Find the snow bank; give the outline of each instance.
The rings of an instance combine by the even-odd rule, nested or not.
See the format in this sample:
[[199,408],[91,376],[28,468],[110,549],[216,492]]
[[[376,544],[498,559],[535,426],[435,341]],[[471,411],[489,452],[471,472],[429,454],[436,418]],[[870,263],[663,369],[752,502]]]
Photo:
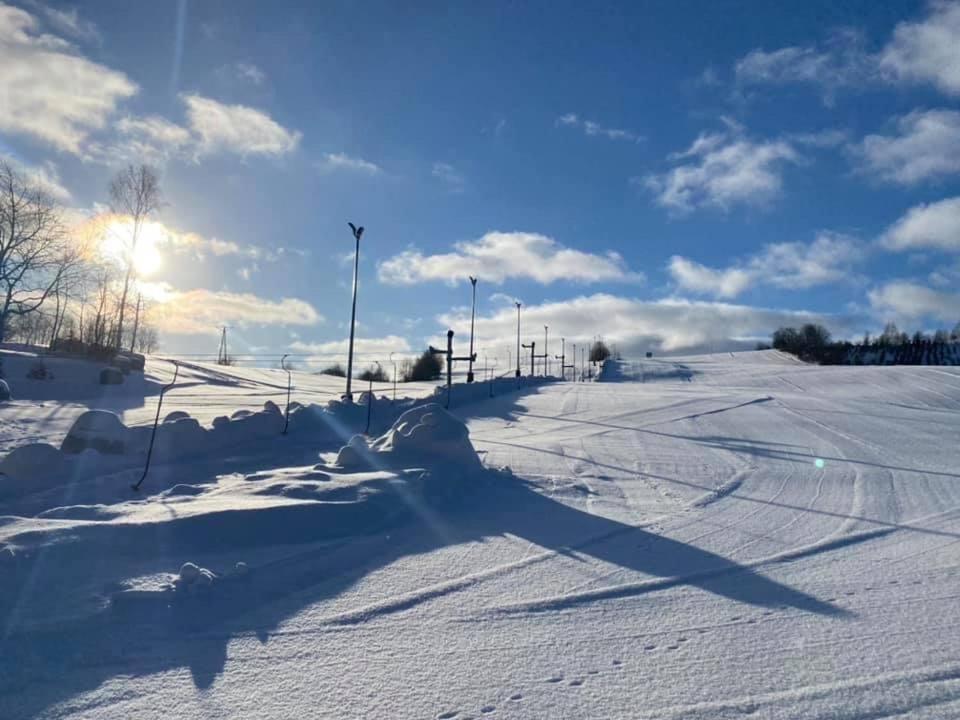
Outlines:
[[434,402],[409,409],[399,417],[388,431],[371,442],[361,435],[356,435],[338,453],[336,463],[339,467],[351,469],[388,469],[417,467],[435,470],[452,470],[459,476],[482,471],[482,465],[469,438],[469,432],[465,423]]

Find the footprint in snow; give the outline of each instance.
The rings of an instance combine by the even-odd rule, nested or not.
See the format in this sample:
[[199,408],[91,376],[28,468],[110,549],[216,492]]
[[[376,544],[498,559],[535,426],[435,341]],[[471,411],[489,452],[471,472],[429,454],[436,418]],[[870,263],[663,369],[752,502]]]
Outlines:
[[618,659],[614,659],[612,662],[612,665],[616,666],[620,666],[622,665],[622,661]]
[[646,651],[650,651],[655,650],[657,646],[654,644],[648,644],[642,648]]
[[491,705],[486,705],[481,708],[480,712],[483,714],[489,714],[493,713],[496,709],[495,706]]
[[438,720],[450,720],[456,717],[459,711],[449,711],[439,714],[437,717]]
[[523,696],[521,693],[517,693],[508,698],[512,701],[517,702],[521,700],[522,700]]
[[546,682],[554,684],[561,682],[563,680],[563,676],[561,675],[559,676],[552,676],[548,678],[547,678]]
[[578,687],[582,685],[583,685],[584,680],[581,678],[577,678],[572,680],[568,683],[570,685],[568,686]]

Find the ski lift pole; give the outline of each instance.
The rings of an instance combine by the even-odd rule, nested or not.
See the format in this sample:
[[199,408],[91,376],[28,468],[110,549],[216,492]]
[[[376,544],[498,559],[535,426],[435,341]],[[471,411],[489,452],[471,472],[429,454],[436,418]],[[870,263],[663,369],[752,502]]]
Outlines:
[[171,360],[175,368],[174,376],[170,383],[162,387],[160,392],[156,414],[147,453],[144,470],[142,475],[138,482],[131,486],[132,490],[138,491],[146,477],[149,470],[156,433],[163,400],[165,393],[175,385],[177,379],[179,368],[179,363],[175,360]]
[[285,411],[285,422],[282,434],[286,435],[288,431],[290,402],[292,384],[291,373],[290,369],[285,366],[285,360],[288,356],[286,353],[281,359],[281,367],[286,371],[288,378],[287,397]]
[[462,357],[453,357],[453,342],[454,332],[452,329],[447,331],[447,347],[446,351],[437,349],[432,346],[428,346],[428,351],[433,355],[445,355],[447,362],[447,387],[446,408],[449,409],[451,401],[452,379],[452,364],[456,361],[470,361],[471,363],[476,361],[476,353],[472,353],[468,356]]

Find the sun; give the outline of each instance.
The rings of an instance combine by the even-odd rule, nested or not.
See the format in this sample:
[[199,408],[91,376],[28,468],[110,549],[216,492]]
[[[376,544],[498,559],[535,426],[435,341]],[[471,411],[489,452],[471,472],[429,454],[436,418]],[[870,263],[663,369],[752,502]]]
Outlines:
[[159,248],[164,242],[168,233],[160,222],[147,222],[142,225],[137,236],[135,249],[133,245],[133,221],[122,218],[114,218],[106,224],[100,246],[101,251],[106,258],[125,268],[128,260],[132,259],[133,269],[138,277],[147,277],[155,273],[162,267],[163,261]]

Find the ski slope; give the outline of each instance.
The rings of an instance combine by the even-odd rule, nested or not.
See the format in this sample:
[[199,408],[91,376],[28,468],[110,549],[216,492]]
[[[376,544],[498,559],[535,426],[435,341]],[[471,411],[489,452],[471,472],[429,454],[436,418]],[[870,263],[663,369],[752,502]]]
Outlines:
[[[277,446],[242,471],[218,469],[218,462],[170,464],[162,472],[180,476],[179,485],[131,499],[123,477],[96,478],[100,503],[38,511],[42,496],[0,507],[0,571],[13,578],[0,593],[0,718],[328,717],[453,718],[943,718],[960,716],[960,443],[960,369],[933,367],[815,367],[769,351],[609,363],[596,383],[552,383],[456,407],[488,472],[476,477],[463,462],[382,464],[348,472],[332,463],[336,448],[302,439],[318,465],[295,464]],[[218,573],[224,581],[172,609],[157,590],[187,560]],[[189,405],[189,385],[172,405],[207,418],[245,405],[244,386],[230,382],[213,401]],[[458,502],[434,503],[414,489],[413,477],[448,486]],[[230,574],[239,560],[252,569],[246,579]],[[127,420],[154,407],[148,396]]]

